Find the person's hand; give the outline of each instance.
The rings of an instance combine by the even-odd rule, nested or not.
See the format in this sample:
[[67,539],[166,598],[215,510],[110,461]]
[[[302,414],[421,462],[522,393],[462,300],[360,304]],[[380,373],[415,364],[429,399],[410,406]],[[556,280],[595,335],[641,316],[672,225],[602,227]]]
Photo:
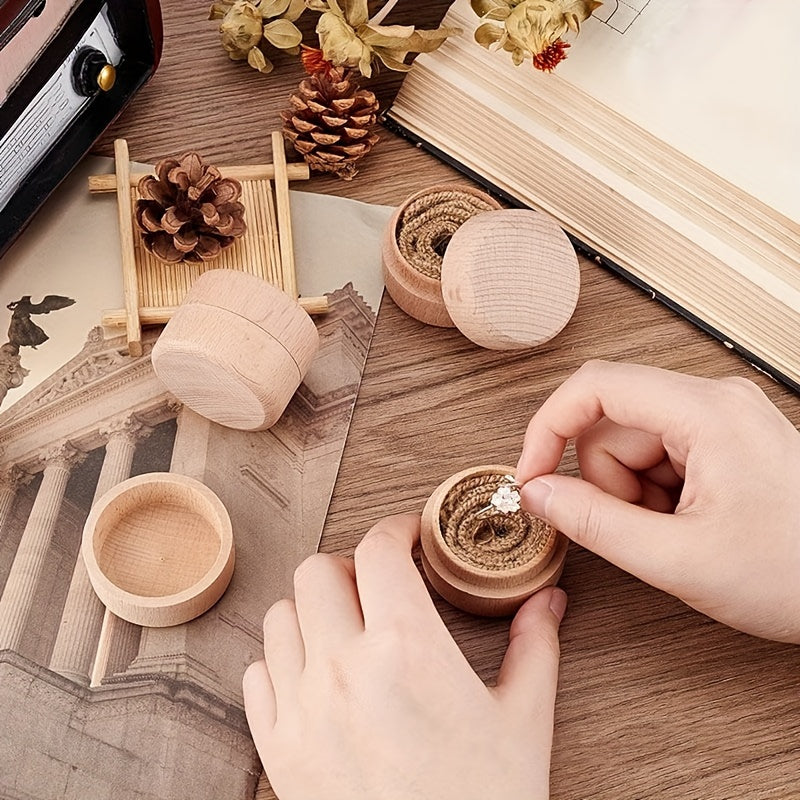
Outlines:
[[438,615],[410,554],[419,534],[418,516],[389,517],[377,524],[357,547],[354,561],[326,555],[314,555],[299,567],[295,576],[295,601],[281,600],[268,611],[264,621],[264,660],[249,666],[243,680],[246,713],[253,737],[272,787],[281,800],[385,800],[542,800],[547,797],[558,662],[558,626],[567,603],[562,589],[547,588],[532,597],[517,614],[511,626],[509,644],[495,688],[487,688],[470,667]]
[[[543,517],[574,541],[713,618],[745,632],[776,640],[800,643],[800,434],[752,382],[738,378],[710,380],[637,365],[589,362],[566,381],[544,402],[529,424],[517,470],[523,508]],[[568,440],[575,439],[582,479],[554,474]]]

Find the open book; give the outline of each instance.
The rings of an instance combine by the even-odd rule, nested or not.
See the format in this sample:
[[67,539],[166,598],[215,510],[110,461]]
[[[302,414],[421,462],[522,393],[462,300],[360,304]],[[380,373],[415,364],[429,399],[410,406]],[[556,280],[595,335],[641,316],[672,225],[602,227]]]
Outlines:
[[694,321],[761,368],[800,391],[800,110],[794,82],[799,68],[795,34],[800,28],[800,4],[791,0],[618,0],[608,0],[584,23],[566,58],[553,73],[537,72],[528,61],[515,68],[507,51],[488,52],[472,38],[480,21],[466,0],[455,0],[444,23],[462,29],[435,52],[418,56],[386,118],[387,124],[417,140],[513,202],[542,210],[554,216],[579,246]]

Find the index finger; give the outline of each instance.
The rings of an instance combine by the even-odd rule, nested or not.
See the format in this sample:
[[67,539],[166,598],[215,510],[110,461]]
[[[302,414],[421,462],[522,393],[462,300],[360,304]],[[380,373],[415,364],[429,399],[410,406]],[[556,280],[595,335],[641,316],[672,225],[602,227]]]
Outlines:
[[708,397],[705,389],[714,381],[652,367],[622,363],[593,361],[586,363],[553,392],[529,422],[516,472],[518,483],[522,484],[540,475],[553,473],[558,466],[568,441],[586,431],[605,416],[620,425],[640,430],[660,437],[673,454],[684,456],[694,428],[707,410]]
[[419,539],[420,515],[405,514],[384,518],[371,529],[356,548],[354,555],[357,585],[363,614],[365,629],[369,630],[372,626],[383,626],[389,621],[411,616],[415,618],[431,612],[439,618],[421,575],[414,562],[412,552]]

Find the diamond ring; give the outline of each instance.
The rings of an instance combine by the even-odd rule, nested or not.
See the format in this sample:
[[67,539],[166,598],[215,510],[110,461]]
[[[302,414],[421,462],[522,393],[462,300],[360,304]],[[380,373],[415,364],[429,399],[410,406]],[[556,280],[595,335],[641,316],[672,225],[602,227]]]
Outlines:
[[508,483],[501,484],[492,495],[488,505],[477,512],[477,516],[490,512],[505,514],[510,514],[518,512],[521,509],[519,488],[516,483],[513,475],[507,475],[502,478]]

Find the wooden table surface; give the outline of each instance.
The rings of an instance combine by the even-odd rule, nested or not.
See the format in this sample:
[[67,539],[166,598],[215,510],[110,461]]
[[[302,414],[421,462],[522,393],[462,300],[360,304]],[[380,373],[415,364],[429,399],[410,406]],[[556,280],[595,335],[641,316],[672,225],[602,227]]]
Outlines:
[[[640,798],[784,798],[800,796],[800,648],[763,641],[729,630],[573,545],[561,583],[571,600],[562,628],[562,663],[553,757],[552,796],[560,800]],[[644,363],[705,376],[741,375],[756,381],[796,426],[800,421],[800,401],[696,328],[618,278],[583,259],[581,297],[573,319],[556,339],[532,352],[506,354],[479,349],[456,332],[427,327],[406,316],[385,296],[322,541],[322,550],[348,555],[368,527],[383,514],[419,510],[440,480],[465,467],[484,463],[516,461],[527,421],[548,394],[587,359],[596,358]],[[158,72],[98,145],[95,152],[110,156],[113,137],[126,136],[133,160],[150,161],[194,147],[217,164],[270,161],[269,131],[279,128],[279,112],[302,75],[298,61],[286,55],[276,58],[276,71],[266,77],[228,59],[219,47],[214,23],[205,21],[209,3],[163,0],[165,51]],[[316,176],[303,189],[396,205],[413,192],[441,181],[467,181],[422,151],[383,130],[382,140],[352,183]],[[494,677],[506,645],[508,622],[477,620],[439,603],[441,613],[475,669],[488,681]],[[440,16],[447,2],[401,4],[391,20],[421,22]],[[386,73],[373,87],[386,99],[397,89],[398,76]],[[568,473],[577,470],[573,451],[568,452],[561,468]],[[304,27],[309,31],[316,15],[308,13]]]

